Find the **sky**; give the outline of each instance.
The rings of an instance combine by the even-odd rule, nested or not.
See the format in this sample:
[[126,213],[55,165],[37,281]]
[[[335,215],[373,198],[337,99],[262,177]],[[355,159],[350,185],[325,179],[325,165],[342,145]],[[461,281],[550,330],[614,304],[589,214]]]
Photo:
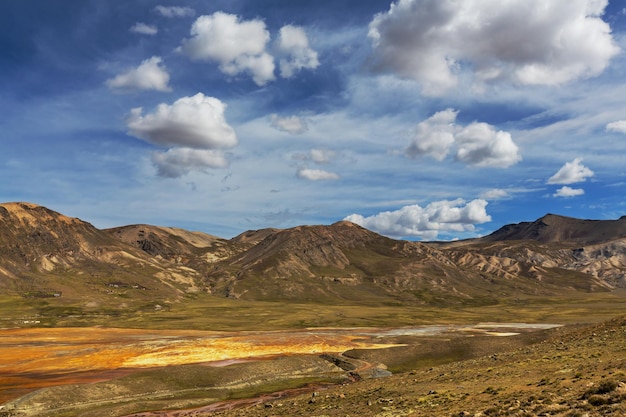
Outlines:
[[105,228],[141,223],[184,228],[229,238],[247,230],[352,221],[388,237],[415,240],[451,240],[483,236],[507,224],[538,219],[548,213],[588,219],[616,219],[626,213],[626,4],[623,0],[315,0],[49,0],[1,0],[0,15],[0,202],[28,201]]

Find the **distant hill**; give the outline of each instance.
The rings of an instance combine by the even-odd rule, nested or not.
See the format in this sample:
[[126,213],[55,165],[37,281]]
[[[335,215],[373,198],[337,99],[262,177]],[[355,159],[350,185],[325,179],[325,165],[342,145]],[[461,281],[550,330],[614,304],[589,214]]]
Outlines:
[[226,240],[211,235],[199,232],[192,232],[181,229],[147,225],[129,225],[105,230],[110,235],[122,241],[132,245],[151,255],[171,260],[180,257],[190,257],[207,248],[217,247],[223,245]]
[[0,286],[5,292],[30,297],[57,297],[116,307],[137,300],[150,305],[181,301],[186,293],[206,292],[221,297],[255,300],[326,303],[455,305],[491,303],[521,295],[560,295],[578,291],[606,291],[626,286],[626,218],[615,220],[581,220],[549,214],[536,221],[506,226],[486,237],[448,244],[411,242],[387,238],[349,222],[342,221],[335,224],[249,231],[229,240],[202,233],[151,225],[136,225],[100,230],[85,222],[30,203],[0,204]]
[[591,244],[626,238],[626,215],[617,220],[584,220],[552,214],[548,214],[533,222],[524,222],[505,226],[481,239],[485,241],[526,240],[533,240],[541,242],[555,242],[579,244]]

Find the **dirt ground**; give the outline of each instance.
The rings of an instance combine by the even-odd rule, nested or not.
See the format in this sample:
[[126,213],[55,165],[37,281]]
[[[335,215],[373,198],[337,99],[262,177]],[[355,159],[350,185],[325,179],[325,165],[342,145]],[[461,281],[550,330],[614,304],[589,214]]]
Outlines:
[[[464,416],[515,416],[519,417],[546,416],[577,417],[626,416],[626,318],[621,317],[602,324],[581,328],[564,328],[554,331],[550,338],[542,342],[476,358],[414,370],[382,379],[372,379],[312,394],[274,401],[250,407],[211,414],[214,417],[323,416],[333,417],[362,416],[393,417],[408,416],[441,417]],[[199,417],[205,414],[192,414]]]
[[[238,364],[222,368],[219,372],[208,373],[201,367],[188,365],[168,367],[124,377],[100,384],[83,384],[78,391],[72,387],[50,391],[49,398],[62,398],[54,393],[101,393],[103,389],[121,389],[122,385],[134,386],[149,383],[164,387],[174,383],[187,390],[212,384],[216,396],[212,407],[191,405],[208,401],[201,398],[191,401],[167,400],[169,393],[144,410],[172,410],[128,413],[137,405],[91,411],[88,415],[184,417],[217,416],[224,417],[321,416],[538,416],[589,417],[626,414],[626,317],[596,325],[573,326],[535,331],[523,331],[518,336],[498,337],[493,334],[506,334],[508,329],[493,329],[492,335],[476,332],[468,334],[451,333],[435,336],[387,333],[374,339],[379,346],[367,344],[363,335],[349,339],[352,345],[343,347],[343,358],[358,367],[354,373],[348,365],[339,370],[343,360],[331,360],[309,351],[308,358],[293,355],[277,362],[269,360],[254,364]],[[180,339],[188,346],[197,336],[165,335],[158,332],[159,343],[150,337],[127,334],[121,338],[126,343],[152,347],[150,352],[144,351],[138,356],[144,359],[171,357],[174,363],[185,356],[175,353],[182,345],[172,342]],[[317,369],[318,375],[327,374],[334,386],[319,385],[320,379],[304,391],[284,382],[298,373],[297,385],[306,383],[306,367]],[[57,415],[70,416],[87,414],[65,406],[63,414],[42,411],[46,408],[37,406],[30,411],[6,408],[0,411],[0,416]],[[268,386],[267,393],[256,399],[236,394],[238,388],[250,386]],[[396,374],[389,376],[389,372],[358,373],[382,362]],[[276,346],[278,342],[295,339],[270,337],[265,340],[267,346]],[[47,398],[44,391],[36,396],[27,396],[24,404]],[[33,350],[46,344],[43,338],[32,342]],[[79,338],[77,346],[94,350],[92,346]],[[60,343],[53,352],[59,355],[63,347]],[[351,378],[338,378],[338,370]],[[239,400],[223,401],[233,395]],[[106,331],[99,336],[106,340]]]

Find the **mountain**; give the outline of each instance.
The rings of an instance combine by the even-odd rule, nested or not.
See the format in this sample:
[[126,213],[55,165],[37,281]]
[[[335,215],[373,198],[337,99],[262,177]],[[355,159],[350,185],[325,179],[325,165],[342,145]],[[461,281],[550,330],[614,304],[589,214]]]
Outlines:
[[36,204],[20,202],[0,204],[0,287],[7,293],[19,294],[24,297],[41,299],[56,298],[84,300],[91,305],[124,304],[118,297],[122,296],[140,300],[159,300],[174,299],[194,287],[195,283],[189,271],[183,271],[187,276],[180,274],[180,267],[163,261],[105,231],[99,230],[92,225],[79,219],[68,217]]
[[608,289],[619,288],[626,288],[626,215],[617,220],[585,220],[551,214],[547,214],[536,221],[507,225],[485,237],[442,245],[452,257],[458,260],[470,253],[493,259],[497,257],[499,265],[508,262],[528,266],[539,279],[548,277],[558,270],[582,273],[598,280],[591,286],[600,285]]
[[134,246],[138,248],[152,256],[174,261],[181,262],[201,252],[207,248],[216,248],[222,246],[226,240],[211,235],[198,232],[192,232],[181,229],[147,225],[129,225],[105,230],[106,232],[118,239]]
[[523,295],[562,295],[571,292],[607,291],[626,286],[626,217],[615,221],[581,220],[548,214],[537,221],[506,226],[486,237],[459,242],[422,243],[390,239],[346,221],[328,225],[300,226],[287,229],[264,229],[245,232],[229,240],[202,233],[151,225],[136,225],[100,230],[88,223],[30,203],[0,204],[0,285],[6,292],[27,297],[83,300],[116,308],[133,300],[142,300],[152,306],[183,300],[186,294],[204,292],[214,296],[256,301],[277,301],[381,305],[386,304],[471,305],[496,303],[503,298],[514,298]]
[[[478,239],[467,241],[462,246],[419,243],[389,239],[346,221],[327,226],[301,226],[284,230],[274,229],[246,234],[250,246],[235,256],[219,263],[207,275],[213,278],[210,285],[213,293],[235,298],[326,302],[331,303],[348,300],[352,302],[387,302],[443,305],[458,304],[493,303],[500,297],[514,297],[521,294],[544,295],[564,293],[568,291],[609,291],[619,282],[615,281],[607,282],[601,274],[591,274],[571,252],[561,253],[561,246],[549,245],[538,249],[536,242],[520,243],[526,249],[519,255],[515,246],[504,240],[496,251],[492,242]],[[611,273],[623,275],[622,261],[608,269]],[[239,237],[232,240],[240,243],[243,238]]]
[[505,226],[480,240],[489,242],[509,240],[533,240],[541,242],[556,242],[586,245],[626,238],[626,215],[617,220],[583,220],[552,214],[548,214],[533,222],[524,222]]

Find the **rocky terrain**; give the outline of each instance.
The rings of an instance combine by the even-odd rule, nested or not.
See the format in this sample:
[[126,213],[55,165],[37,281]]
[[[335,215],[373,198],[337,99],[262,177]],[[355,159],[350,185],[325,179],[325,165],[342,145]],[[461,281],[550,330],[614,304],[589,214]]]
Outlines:
[[[437,366],[427,366],[383,379],[375,379],[309,394],[276,400],[251,407],[209,414],[214,417],[273,416],[357,416],[398,417],[402,416],[463,417],[511,416],[520,417],[543,416],[575,417],[626,416],[626,318],[622,317],[601,324],[582,328],[557,329],[546,341],[508,351],[493,353],[480,357]],[[176,416],[209,416],[201,413],[192,414],[181,413]]]
[[302,226],[289,229],[269,229],[247,232],[228,240],[202,233],[148,225],[134,225],[100,231],[88,223],[30,203],[8,203],[0,205],[0,285],[7,293],[27,297],[74,300],[88,296],[95,303],[115,308],[120,294],[133,299],[149,299],[157,304],[176,302],[186,294],[201,292],[227,298],[252,300],[335,303],[348,300],[354,303],[409,303],[417,305],[465,305],[488,304],[523,295],[561,295],[567,292],[601,292],[626,287],[626,218],[612,221],[591,221],[548,215],[534,222],[506,226],[484,238],[448,243],[421,243],[389,239],[348,222],[340,222],[327,226]]
[[[508,225],[483,238],[452,242],[412,242],[386,238],[349,222],[282,229],[250,230],[230,239],[163,226],[136,225],[100,230],[88,223],[30,203],[0,203],[0,329],[7,334],[8,347],[0,350],[0,366],[10,370],[18,362],[27,368],[0,377],[0,385],[21,390],[47,387],[16,398],[7,393],[0,415],[90,415],[193,416],[210,415],[411,416],[588,416],[625,415],[626,319],[620,318],[590,327],[576,326],[509,337],[417,337],[388,335],[377,339],[386,349],[357,349],[313,355],[322,351],[301,343],[296,351],[310,356],[288,356],[206,372],[207,366],[183,359],[177,343],[186,343],[189,335],[157,342],[151,369],[122,376],[111,374],[99,382],[89,381],[93,374],[69,375],[91,383],[72,387],[62,380],[68,376],[38,373],[28,367],[28,361],[16,361],[19,350],[47,348],[42,328],[125,328],[144,350],[149,329],[175,330],[181,333],[206,330],[251,331],[366,327],[393,328],[423,324],[499,322],[558,323],[594,323],[624,312],[626,296],[626,216],[616,220],[582,220],[550,214],[535,221]],[[375,371],[371,376],[386,376],[343,385],[297,396],[306,383],[357,381],[371,368],[393,372]],[[98,357],[87,330],[77,363]],[[9,340],[16,331],[33,331],[39,343]],[[159,366],[163,357],[182,359],[171,368]],[[59,355],[66,355],[71,344],[59,339]],[[122,347],[130,356],[137,354],[132,341]],[[38,376],[48,378],[49,384],[33,384]],[[142,402],[126,400],[143,395]],[[353,375],[348,366],[362,371]],[[263,400],[248,399],[263,394]],[[146,412],[159,409],[180,411]]]
[[[188,365],[149,369],[95,383],[59,386],[34,392],[3,404],[0,409],[0,415],[7,417],[50,416],[186,417],[301,416],[431,416],[435,417],[464,416],[480,417],[491,416],[562,416],[623,416],[626,410],[626,317],[619,317],[599,324],[570,326],[538,332],[528,332],[509,337],[457,337],[419,341],[410,337],[389,335],[382,340],[388,343],[405,342],[405,347],[372,350],[352,349],[340,354],[284,356],[273,359],[234,364],[216,368],[203,365]],[[415,361],[402,371],[395,368],[410,356]],[[380,364],[379,360],[395,364],[393,376]]]

